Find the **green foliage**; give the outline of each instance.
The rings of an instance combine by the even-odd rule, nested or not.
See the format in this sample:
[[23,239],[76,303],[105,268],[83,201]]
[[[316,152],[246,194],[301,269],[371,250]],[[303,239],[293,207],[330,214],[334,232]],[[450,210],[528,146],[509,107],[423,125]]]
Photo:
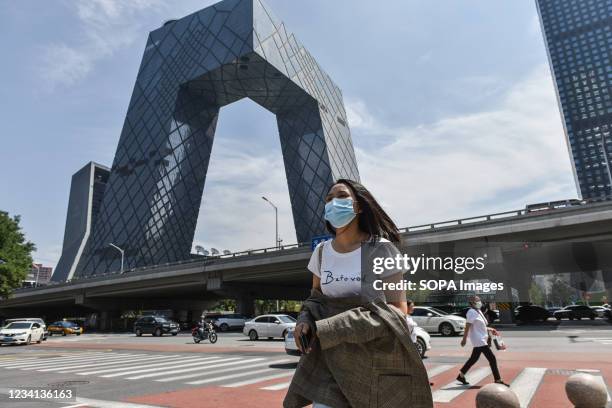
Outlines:
[[541,306],[545,304],[546,297],[544,293],[540,287],[534,282],[532,282],[531,286],[529,289],[529,297],[532,304]]
[[554,275],[549,278],[551,283],[551,289],[549,299],[550,302],[555,305],[566,305],[571,303],[571,298],[576,294],[576,290],[567,285],[566,283],[557,276]]
[[25,239],[25,235],[21,231],[19,224],[20,220],[20,216],[9,217],[8,212],[0,211],[0,298],[8,298],[14,289],[20,287],[32,266],[32,262],[31,252],[35,250],[35,245]]
[[301,307],[301,301],[283,300],[278,300],[278,310],[277,307],[277,300],[269,300],[255,299],[255,314],[257,315],[269,313],[278,311],[287,312],[299,312]]
[[415,305],[421,305],[427,302],[427,300],[431,292],[431,291],[427,289],[423,290],[406,291],[406,296],[408,300],[412,300],[413,301]]
[[236,301],[233,299],[224,299],[220,301],[219,302],[219,303],[212,308],[212,311],[232,311],[232,312],[236,310]]

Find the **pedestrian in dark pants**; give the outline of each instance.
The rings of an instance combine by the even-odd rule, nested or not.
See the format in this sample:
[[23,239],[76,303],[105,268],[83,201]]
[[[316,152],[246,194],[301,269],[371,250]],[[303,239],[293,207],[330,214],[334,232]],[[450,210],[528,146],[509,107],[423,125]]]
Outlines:
[[490,335],[498,335],[495,329],[487,327],[488,323],[487,319],[481,311],[482,303],[479,297],[475,296],[469,299],[470,309],[467,313],[466,318],[467,322],[461,343],[462,348],[466,345],[466,340],[468,336],[473,347],[472,354],[468,360],[460,370],[457,381],[465,385],[470,385],[465,376],[470,368],[476,363],[482,353],[487,358],[496,383],[502,384],[507,386],[509,385],[502,381],[497,364],[496,358],[490,347]]

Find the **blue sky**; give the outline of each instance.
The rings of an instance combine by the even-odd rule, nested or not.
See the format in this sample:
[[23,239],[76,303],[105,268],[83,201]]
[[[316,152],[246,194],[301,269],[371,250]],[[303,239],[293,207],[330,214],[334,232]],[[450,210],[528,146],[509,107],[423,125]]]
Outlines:
[[[362,180],[388,210],[400,227],[521,208],[528,203],[577,197],[534,1],[493,2],[488,0],[386,0],[374,3],[370,0],[266,0],[267,5],[283,20],[343,90]],[[38,247],[34,260],[54,266],[60,256],[71,175],[90,160],[111,165],[148,33],[167,19],[181,17],[215,2],[211,1],[112,0],[0,1],[0,47],[2,51],[0,99],[0,136],[2,141],[0,167],[0,209],[21,215],[24,232]],[[280,234],[286,244],[296,242],[276,125],[273,115],[249,100],[243,100],[222,109],[194,242],[205,246],[234,250],[271,246],[274,242],[274,217],[272,209],[259,197],[266,195],[279,206]]]

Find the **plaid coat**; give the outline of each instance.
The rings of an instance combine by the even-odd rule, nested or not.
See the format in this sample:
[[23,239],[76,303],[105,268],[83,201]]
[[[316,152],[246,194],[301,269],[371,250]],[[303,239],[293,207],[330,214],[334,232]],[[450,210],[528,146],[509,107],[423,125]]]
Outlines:
[[363,304],[359,297],[331,298],[324,295],[317,289],[313,289],[310,296],[304,303],[297,323],[304,322],[316,329],[317,339],[311,352],[302,356],[283,403],[284,408],[299,408],[316,401],[337,408],[433,408],[432,396],[426,369],[411,339],[409,329],[402,313],[396,308],[378,300]]

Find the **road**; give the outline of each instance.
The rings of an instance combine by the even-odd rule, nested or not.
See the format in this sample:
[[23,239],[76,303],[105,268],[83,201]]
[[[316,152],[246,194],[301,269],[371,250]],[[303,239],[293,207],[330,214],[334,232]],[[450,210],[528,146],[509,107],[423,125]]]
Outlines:
[[[40,345],[0,347],[0,406],[13,406],[14,400],[9,399],[9,390],[27,387],[61,387],[75,389],[77,400],[62,403],[48,401],[20,402],[17,407],[85,407],[120,408],[213,406],[222,408],[237,407],[279,407],[299,358],[285,355],[282,340],[250,341],[240,333],[220,333],[217,344],[194,344],[188,334],[156,338],[148,336],[139,337],[129,334],[87,334],[77,337],[53,337]],[[567,377],[578,370],[589,372],[608,385],[612,385],[612,326],[598,320],[595,327],[592,322],[565,322],[557,326],[505,328],[502,332],[509,349],[497,353],[502,376],[510,383],[525,407],[572,407],[565,397],[564,386]],[[479,387],[493,380],[484,359],[467,374],[472,387],[459,386],[454,380],[459,368],[467,358],[471,349],[459,347],[459,337],[446,338],[434,335],[425,364],[430,375],[436,407],[472,407]]]

